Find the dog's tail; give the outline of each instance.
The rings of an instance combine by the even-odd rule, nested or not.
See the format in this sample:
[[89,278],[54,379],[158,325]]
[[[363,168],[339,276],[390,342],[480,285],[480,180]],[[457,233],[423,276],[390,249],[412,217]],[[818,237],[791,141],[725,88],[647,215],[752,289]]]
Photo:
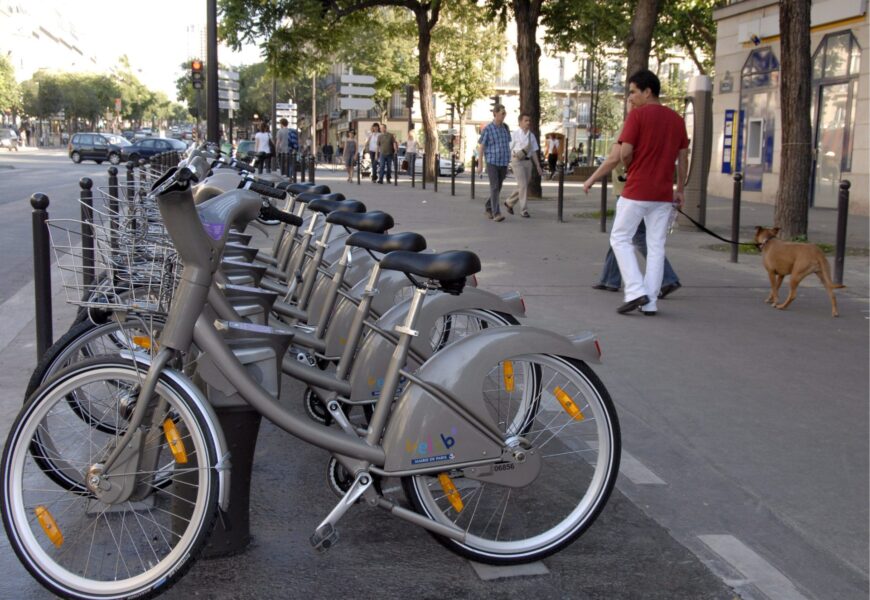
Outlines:
[[830,287],[830,289],[841,289],[846,287],[845,285],[836,283],[833,282],[831,277],[830,268],[827,258],[823,255],[822,255],[819,260],[820,269],[823,281],[825,285]]

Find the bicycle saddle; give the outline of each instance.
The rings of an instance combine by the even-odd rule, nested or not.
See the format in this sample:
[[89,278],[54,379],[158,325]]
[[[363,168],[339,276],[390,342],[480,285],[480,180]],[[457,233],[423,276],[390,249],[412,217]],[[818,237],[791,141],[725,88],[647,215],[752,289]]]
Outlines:
[[443,291],[455,295],[460,294],[465,284],[465,278],[480,271],[481,265],[479,257],[474,253],[467,251],[452,251],[430,254],[421,254],[403,251],[395,251],[388,254],[381,260],[380,265],[382,269],[402,271],[407,274],[412,274],[438,281]]
[[394,226],[394,221],[390,214],[380,211],[372,211],[363,213],[341,212],[332,212],[327,215],[326,222],[335,224],[360,231],[367,232],[371,232],[380,234],[390,229]]
[[322,198],[309,201],[308,206],[309,210],[326,214],[335,211],[361,213],[366,211],[365,205],[361,202],[354,200],[337,200]]
[[405,232],[394,234],[372,233],[364,231],[359,231],[350,235],[345,241],[345,245],[375,251],[383,254],[399,251],[415,253],[426,249],[426,240],[419,234],[411,232]]
[[[299,194],[307,192],[318,194],[327,194],[331,192],[330,188],[325,185],[315,185],[304,183],[292,183],[286,182],[284,189],[293,194]],[[278,185],[284,185],[283,183]]]
[[346,199],[342,193],[319,193],[306,191],[297,195],[296,200],[303,203],[308,203],[314,200],[320,199],[341,201]]

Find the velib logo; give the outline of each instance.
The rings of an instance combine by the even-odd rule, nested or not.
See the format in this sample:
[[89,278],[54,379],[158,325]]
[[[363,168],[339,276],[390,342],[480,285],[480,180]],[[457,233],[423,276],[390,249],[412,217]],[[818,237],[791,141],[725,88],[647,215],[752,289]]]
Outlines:
[[448,434],[440,433],[436,439],[430,436],[423,440],[406,440],[406,453],[425,456],[448,453],[456,443],[457,429],[453,426]]

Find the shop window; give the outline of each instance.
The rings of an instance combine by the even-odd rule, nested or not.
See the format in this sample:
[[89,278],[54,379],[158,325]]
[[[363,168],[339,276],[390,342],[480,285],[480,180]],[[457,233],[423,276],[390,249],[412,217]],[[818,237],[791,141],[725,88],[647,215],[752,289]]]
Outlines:
[[746,163],[749,165],[757,165],[762,163],[763,137],[763,132],[764,120],[760,118],[750,118],[748,122],[747,147]]

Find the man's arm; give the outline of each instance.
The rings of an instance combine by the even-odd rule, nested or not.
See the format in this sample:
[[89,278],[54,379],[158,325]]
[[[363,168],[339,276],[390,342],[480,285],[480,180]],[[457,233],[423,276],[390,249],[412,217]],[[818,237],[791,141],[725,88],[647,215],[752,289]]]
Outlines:
[[478,172],[481,173],[483,169],[484,159],[484,144],[480,143],[478,146]]
[[620,145],[620,161],[628,168],[631,163],[633,159],[633,145],[624,141]]
[[684,185],[687,177],[688,169],[688,149],[684,148],[679,151],[677,163],[678,163],[677,188],[674,194],[674,203],[681,207],[682,207],[684,200]]
[[620,162],[620,144],[614,143],[610,152],[605,160],[587,180],[583,183],[584,192],[588,193],[589,189],[599,180],[612,172],[613,169],[617,167]]

